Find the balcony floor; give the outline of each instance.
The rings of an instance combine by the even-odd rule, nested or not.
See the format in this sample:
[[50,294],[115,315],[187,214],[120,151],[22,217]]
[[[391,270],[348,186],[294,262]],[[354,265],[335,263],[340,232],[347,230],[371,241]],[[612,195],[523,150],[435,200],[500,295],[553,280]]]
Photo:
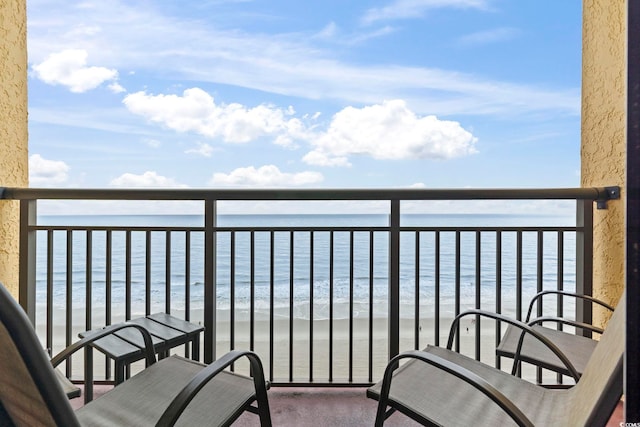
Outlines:
[[[294,427],[322,425],[324,427],[353,427],[372,426],[374,422],[377,402],[366,397],[364,388],[308,388],[283,387],[269,389],[269,402],[273,425],[277,427]],[[419,424],[401,414],[395,413],[385,422],[385,426],[392,427],[403,427],[418,426]],[[257,415],[246,412],[234,423],[234,427],[255,427],[260,425]],[[606,427],[618,427],[623,422],[623,415],[622,404],[619,404]],[[95,385],[93,397],[97,398],[111,388],[110,386]],[[75,409],[83,405],[83,398],[71,399],[71,404]]]

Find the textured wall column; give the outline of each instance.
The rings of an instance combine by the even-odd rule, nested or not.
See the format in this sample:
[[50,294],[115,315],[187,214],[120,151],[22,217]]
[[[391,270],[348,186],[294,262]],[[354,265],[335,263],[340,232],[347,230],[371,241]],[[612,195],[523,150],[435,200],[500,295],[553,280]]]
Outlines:
[[[616,303],[624,287],[625,251],[625,201],[626,137],[626,0],[583,0],[583,51],[582,98],[581,183],[582,187],[621,185],[622,195],[620,200],[609,202],[608,210],[595,210],[594,218],[594,296]],[[604,319],[604,315],[596,310],[593,321],[600,324]]]
[[[27,112],[27,63],[26,26],[26,0],[0,0],[0,187],[28,187],[28,135]],[[16,297],[18,292],[19,236],[19,202],[0,200],[0,280]]]

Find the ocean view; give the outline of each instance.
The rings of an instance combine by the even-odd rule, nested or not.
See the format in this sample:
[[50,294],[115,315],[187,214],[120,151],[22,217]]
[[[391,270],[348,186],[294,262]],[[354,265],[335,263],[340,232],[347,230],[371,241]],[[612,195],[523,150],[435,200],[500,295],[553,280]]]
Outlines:
[[[383,231],[335,231],[332,235],[322,227],[385,227],[389,221],[387,215],[220,215],[218,222],[216,270],[216,305],[219,311],[228,311],[232,305],[237,312],[245,312],[250,309],[252,293],[255,313],[268,313],[272,303],[275,315],[289,316],[288,307],[292,302],[295,318],[308,319],[313,298],[313,319],[328,319],[332,299],[335,317],[349,317],[349,302],[353,302],[355,318],[368,312],[372,300],[374,317],[385,317],[387,313],[388,283],[388,234]],[[87,277],[90,277],[92,309],[98,312],[105,309],[107,274],[111,281],[111,301],[115,313],[124,306],[126,283],[130,279],[132,309],[134,313],[144,314],[147,276],[149,276],[152,312],[164,311],[167,263],[170,267],[171,308],[184,311],[188,287],[191,309],[202,308],[204,300],[204,237],[202,231],[185,232],[203,226],[204,217],[196,215],[82,215],[78,216],[44,216],[39,218],[39,225],[92,227],[89,263],[87,257],[87,232],[74,230],[71,261],[73,309],[85,307]],[[439,275],[436,281],[436,232],[421,230],[418,245],[415,231],[402,232],[400,258],[401,316],[412,317],[416,298],[425,313],[432,311],[438,281],[442,310],[453,313],[456,279],[460,284],[461,309],[474,308],[478,284],[483,308],[494,309],[496,297],[496,233],[494,228],[538,226],[571,226],[573,219],[566,217],[531,215],[430,215],[403,215],[401,227],[446,227],[439,234]],[[519,270],[521,275],[523,295],[535,294],[538,275],[536,268],[539,240],[536,232],[522,231],[522,263],[517,265],[517,232],[504,230],[501,234],[501,293],[506,310],[514,303]],[[47,235],[42,231],[38,235],[37,274],[37,303],[41,309],[46,304],[47,274],[51,274],[53,305],[65,309],[67,288],[67,231],[55,230],[50,244],[52,249],[51,272],[47,268]],[[542,241],[544,288],[556,288],[558,279],[558,231],[544,231]],[[132,231],[130,243],[131,266],[126,265],[126,232],[116,229],[111,232],[110,269],[107,273],[106,227],[171,227],[182,231],[172,231],[168,250],[166,231],[152,231],[148,240],[145,231]],[[563,287],[567,289],[575,288],[575,232],[563,232]],[[463,227],[488,227],[487,232],[466,231]],[[456,232],[452,229],[461,229],[458,255],[456,245]],[[281,227],[296,229],[293,236]],[[416,268],[416,247],[420,251]],[[273,268],[271,264],[271,244],[273,248]],[[333,271],[328,267],[333,256]],[[456,256],[461,267],[456,271]],[[239,230],[232,237],[231,228]]]

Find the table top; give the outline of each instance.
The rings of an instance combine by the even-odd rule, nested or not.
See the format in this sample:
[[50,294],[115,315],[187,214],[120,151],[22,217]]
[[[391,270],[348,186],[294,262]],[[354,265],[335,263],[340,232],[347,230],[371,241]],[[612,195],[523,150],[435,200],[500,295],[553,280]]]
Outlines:
[[[203,331],[204,327],[178,318],[165,313],[156,313],[148,316],[132,319],[127,322],[139,324],[149,331],[156,353],[166,351],[176,346],[187,343],[198,338],[198,334]],[[144,341],[141,333],[136,328],[126,328],[118,331],[113,334],[99,339],[92,343],[92,347],[100,351],[113,359],[131,362],[144,358]],[[84,337],[89,331],[79,333],[79,337]]]

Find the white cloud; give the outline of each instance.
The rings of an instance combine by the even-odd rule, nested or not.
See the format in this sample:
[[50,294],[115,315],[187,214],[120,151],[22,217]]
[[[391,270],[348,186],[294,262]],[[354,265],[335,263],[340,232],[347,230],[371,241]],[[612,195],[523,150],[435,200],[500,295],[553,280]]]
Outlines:
[[475,46],[488,44],[511,39],[519,34],[519,29],[504,27],[468,34],[458,39],[458,44],[465,46]]
[[419,117],[409,109],[403,100],[392,100],[379,105],[374,105],[361,108],[348,107],[335,114],[327,131],[320,135],[312,142],[315,147],[313,151],[305,156],[304,161],[312,164],[329,165],[333,162],[337,165],[344,165],[349,155],[366,155],[378,159],[448,159],[472,154],[476,152],[475,145],[477,139],[469,132],[462,128],[458,122],[440,120],[434,116]]
[[[68,87],[72,92],[81,93],[95,88],[107,81],[113,81],[117,79],[118,73],[116,70],[103,67],[91,66],[87,66],[87,59],[88,55],[87,51],[79,49],[68,49],[60,52],[51,54],[42,62],[33,66],[36,77],[48,84],[55,85],[59,84]],[[119,85],[113,83],[111,90],[118,90]]]
[[162,145],[161,142],[155,139],[151,138],[144,138],[143,141],[144,144],[152,148],[158,148]]
[[320,151],[316,150],[308,153],[302,158],[305,163],[320,166],[331,166],[348,167],[352,166],[347,157],[345,156],[337,156]]
[[[300,37],[299,33],[274,35],[219,29],[229,25],[218,26],[214,17],[212,23],[200,23],[188,18],[162,14],[157,8],[116,0],[92,3],[90,8],[79,8],[77,3],[58,0],[33,0],[29,12],[29,57],[39,62],[50,52],[62,50],[71,45],[90,51],[93,58],[118,69],[135,70],[137,75],[161,72],[178,80],[198,81],[235,86],[269,93],[315,100],[341,100],[345,105],[378,103],[383,99],[405,98],[419,113],[442,115],[469,114],[499,116],[547,112],[556,116],[560,113],[578,116],[580,112],[580,87],[544,87],[529,83],[514,83],[483,77],[473,73],[425,66],[405,66],[401,64],[357,64],[340,60],[334,49],[323,49],[317,46],[313,37]],[[389,10],[421,13],[433,7],[467,7],[483,11],[492,7],[488,0],[450,0],[408,1],[389,2]],[[75,33],[70,29],[86,27],[87,22],[101,30]],[[384,14],[372,13],[382,19]],[[371,9],[382,12],[387,8]]]
[[330,39],[334,37],[338,34],[338,28],[335,22],[333,22],[333,21],[328,24],[318,33],[314,36],[320,39]]
[[312,39],[317,39],[350,46],[360,44],[372,39],[386,36],[394,32],[394,28],[390,26],[386,26],[367,32],[360,31],[352,34],[342,33],[334,22],[331,22],[319,32],[312,37]]
[[257,169],[253,166],[236,169],[229,174],[221,173],[215,173],[210,181],[210,185],[217,186],[250,187],[292,187],[308,185],[320,183],[323,179],[323,175],[317,172],[308,171],[297,173],[282,173],[276,165],[264,165]]
[[29,156],[29,180],[31,186],[46,186],[59,185],[67,181],[68,177],[69,166],[63,161],[48,160],[37,154]]
[[368,10],[362,19],[362,23],[369,24],[383,20],[421,18],[427,10],[438,8],[472,8],[484,10],[488,8],[488,0],[396,0],[386,6],[379,8],[373,8]]
[[142,175],[138,175],[130,173],[125,173],[115,179],[111,180],[110,184],[111,186],[128,188],[131,187],[154,188],[187,188],[187,185],[177,183],[174,179],[165,177],[157,174],[155,171],[145,171]]
[[126,92],[126,89],[118,83],[117,82],[111,83],[113,84],[108,85],[108,89],[117,94],[120,93]]
[[182,96],[171,94],[150,95],[143,91],[127,95],[123,101],[129,111],[179,132],[193,132],[211,138],[221,138],[228,143],[245,143],[264,136],[271,136],[275,143],[281,145],[292,145],[294,140],[305,136],[306,128],[299,119],[287,117],[293,113],[291,107],[285,110],[268,105],[261,105],[249,108],[237,103],[217,105],[210,94],[199,88],[185,89]]
[[190,154],[195,154],[200,155],[204,157],[211,157],[212,153],[213,153],[214,149],[211,145],[207,144],[208,143],[197,142],[197,148],[193,148],[189,149],[186,150],[185,153]]

